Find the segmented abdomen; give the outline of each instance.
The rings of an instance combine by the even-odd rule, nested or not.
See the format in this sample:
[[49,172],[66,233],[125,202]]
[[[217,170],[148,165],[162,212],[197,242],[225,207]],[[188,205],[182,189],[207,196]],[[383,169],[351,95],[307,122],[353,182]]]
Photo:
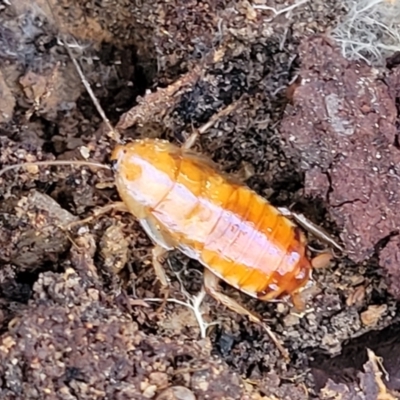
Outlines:
[[217,172],[206,162],[200,158],[183,155],[175,161],[179,164],[169,191],[151,212],[178,245],[180,250],[189,256],[198,260],[217,275],[233,286],[253,296],[265,299],[272,299],[284,294],[291,294],[308,280],[311,266],[305,255],[305,247],[304,238],[299,229],[261,197],[247,187],[234,184]]

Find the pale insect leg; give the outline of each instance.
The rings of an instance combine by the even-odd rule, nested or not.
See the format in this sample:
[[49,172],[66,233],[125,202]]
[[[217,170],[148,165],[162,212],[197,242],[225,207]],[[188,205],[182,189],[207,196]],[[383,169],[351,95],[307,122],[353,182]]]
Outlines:
[[312,222],[308,219],[302,214],[298,214],[292,212],[286,208],[278,208],[278,209],[282,215],[293,218],[297,224],[314,236],[329,245],[332,246],[341,252],[344,252],[344,249],[339,245],[335,239],[334,239],[320,227]]
[[199,136],[203,134],[216,124],[221,118],[229,114],[234,111],[241,102],[242,97],[224,108],[220,110],[211,117],[207,122],[197,129],[193,129],[192,134],[186,139],[185,143],[183,143],[182,147],[183,151],[191,149],[197,140]]
[[253,322],[257,323],[261,323],[261,319],[257,316],[249,311],[238,303],[233,299],[226,295],[220,292],[219,283],[220,279],[208,269],[206,267],[204,270],[204,283],[205,289],[209,295],[222,304],[238,314],[245,315]]
[[185,141],[181,146],[182,150],[186,151],[192,148],[193,146],[196,142],[199,136],[199,132],[198,130],[194,130]]
[[302,312],[305,311],[306,307],[306,303],[305,299],[304,292],[296,292],[291,295],[291,300],[294,307],[298,312]]
[[216,300],[231,310],[239,314],[247,316],[251,321],[256,323],[262,326],[267,332],[271,339],[285,358],[288,360],[289,356],[286,350],[276,336],[272,331],[266,324],[262,322],[260,318],[242,306],[233,299],[219,291],[219,278],[209,270],[206,267],[204,270],[204,287],[207,293],[211,296]]
[[142,227],[146,233],[155,244],[155,246],[152,251],[152,261],[153,265],[156,275],[162,286],[166,288],[169,287],[169,282],[164,269],[162,265],[163,259],[167,253],[175,248],[174,244],[160,228],[155,219],[150,214],[144,218],[140,219],[139,221]]
[[169,288],[169,280],[165,272],[164,268],[162,264],[165,260],[165,258],[168,252],[166,249],[156,244],[152,250],[152,262],[155,273],[162,286],[165,288]]
[[332,260],[333,256],[331,253],[327,252],[322,252],[324,253],[319,254],[316,256],[311,260],[311,264],[314,269],[323,269],[329,266]]
[[92,215],[84,219],[72,222],[62,227],[63,229],[68,230],[76,226],[77,226],[91,222],[93,219],[97,218],[102,215],[109,213],[110,211],[114,211],[127,212],[129,211],[126,206],[122,201],[118,202],[115,202],[99,208],[94,210]]

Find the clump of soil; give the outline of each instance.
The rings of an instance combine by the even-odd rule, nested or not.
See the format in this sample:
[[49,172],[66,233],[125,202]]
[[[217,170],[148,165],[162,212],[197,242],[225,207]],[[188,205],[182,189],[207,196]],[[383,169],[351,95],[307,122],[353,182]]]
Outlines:
[[[262,328],[205,297],[201,309],[208,336],[202,339],[192,304],[202,285],[202,267],[179,254],[171,254],[164,266],[171,281],[170,301],[160,307],[163,294],[151,267],[151,243],[132,216],[113,212],[66,230],[67,225],[90,215],[95,209],[118,199],[109,170],[89,167],[30,167],[0,176],[0,399],[71,398],[162,399],[170,396],[201,399],[284,399],[329,398],[369,399],[365,393],[386,393],[385,380],[372,353],[356,365],[351,379],[343,383],[330,363],[324,364],[325,378],[319,386],[313,360],[339,355],[344,343],[365,333],[390,326],[396,322],[397,303],[387,292],[386,281],[396,295],[397,237],[391,236],[397,223],[394,213],[397,200],[395,188],[397,120],[396,95],[398,86],[394,69],[390,89],[375,69],[344,60],[331,43],[314,34],[324,34],[340,14],[340,1],[315,1],[279,14],[257,9],[247,1],[116,2],[112,4],[64,0],[60,2],[40,0],[0,6],[0,165],[39,160],[92,160],[105,164],[117,138],[162,137],[181,144],[194,128],[205,129],[195,147],[278,206],[294,206],[342,240],[349,255],[328,269],[314,272],[318,293],[311,299],[305,315],[295,314],[288,304],[262,303],[226,286],[223,291],[263,317],[282,340],[292,357],[287,364]],[[118,127],[118,135],[111,134],[96,111],[64,46],[68,44],[111,122]],[[366,260],[379,246],[384,249],[371,260]],[[379,348],[372,349],[377,356],[386,354]],[[383,278],[378,263],[385,267]]]
[[[149,399],[168,387],[180,385],[188,386],[197,398],[204,398],[207,392],[217,398],[226,399],[245,398],[245,390],[240,384],[240,378],[221,361],[210,356],[212,348],[208,340],[194,341],[183,335],[166,338],[143,332],[127,311],[123,311],[114,303],[114,299],[97,288],[88,276],[79,276],[71,267],[62,274],[47,272],[39,277],[33,288],[33,294],[28,307],[20,311],[8,327],[8,331],[2,335],[0,350],[1,398],[7,399],[17,395],[33,399],[53,398],[68,399],[76,398],[91,399],[115,398],[122,399]],[[141,314],[138,309],[134,314]]]

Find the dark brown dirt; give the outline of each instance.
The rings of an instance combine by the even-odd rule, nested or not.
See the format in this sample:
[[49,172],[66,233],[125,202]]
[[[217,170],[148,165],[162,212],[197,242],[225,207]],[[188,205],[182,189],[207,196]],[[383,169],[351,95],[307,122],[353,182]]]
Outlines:
[[[246,172],[246,183],[277,206],[294,206],[342,241],[349,255],[328,269],[314,272],[318,292],[304,315],[298,315],[285,304],[264,304],[225,286],[226,292],[266,319],[291,353],[291,362],[287,365],[262,329],[205,297],[201,310],[206,321],[212,323],[206,339],[200,339],[198,325],[191,308],[171,302],[158,311],[161,292],[151,267],[149,240],[132,217],[113,212],[67,232],[61,227],[118,198],[109,172],[94,168],[36,167],[7,173],[0,178],[0,399],[119,399],[178,398],[187,389],[197,399],[372,399],[385,392],[373,357],[362,357],[351,363],[353,352],[341,349],[348,340],[364,349],[368,344],[359,335],[393,326],[397,323],[398,274],[399,246],[396,232],[398,143],[397,123],[398,69],[379,71],[344,60],[324,36],[342,11],[337,1],[315,1],[272,19],[273,13],[254,9],[248,1],[107,2],[53,1],[37,0],[0,5],[0,165],[26,161],[85,159],[106,162],[114,144],[89,98],[68,55],[57,39],[63,33],[112,123],[120,125],[123,140],[141,136],[163,137],[181,143],[192,131],[214,118],[214,123],[200,139],[196,147],[230,173]],[[172,283],[171,298],[186,303],[201,289],[201,266],[174,252],[165,266]],[[371,346],[391,376],[391,390],[400,390],[398,371],[385,346]],[[124,126],[121,116],[139,103],[140,118]],[[337,372],[342,367],[352,371],[345,379]],[[393,339],[389,347],[398,355],[398,343]],[[390,334],[383,333],[379,340],[385,343]],[[288,2],[275,2],[279,10]]]

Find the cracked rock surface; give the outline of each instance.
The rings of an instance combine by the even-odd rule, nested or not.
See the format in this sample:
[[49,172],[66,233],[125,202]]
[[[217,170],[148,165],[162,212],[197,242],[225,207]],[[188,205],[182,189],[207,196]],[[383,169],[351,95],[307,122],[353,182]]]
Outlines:
[[287,116],[283,121],[280,130],[288,145],[287,153],[299,155],[305,174],[305,195],[324,199],[330,215],[337,226],[347,254],[354,262],[361,262],[372,256],[381,244],[383,248],[379,255],[379,263],[388,273],[390,289],[394,295],[399,296],[400,290],[398,286],[400,236],[395,236],[387,243],[381,243],[397,233],[400,225],[400,216],[398,212],[400,205],[400,149],[398,140],[396,95],[390,87],[398,75],[398,70],[392,71],[392,76],[387,77],[383,73],[364,64],[345,60],[334,46],[324,38],[316,37],[304,41],[299,49],[301,64],[300,72],[301,84],[294,90],[292,107],[287,108]]

